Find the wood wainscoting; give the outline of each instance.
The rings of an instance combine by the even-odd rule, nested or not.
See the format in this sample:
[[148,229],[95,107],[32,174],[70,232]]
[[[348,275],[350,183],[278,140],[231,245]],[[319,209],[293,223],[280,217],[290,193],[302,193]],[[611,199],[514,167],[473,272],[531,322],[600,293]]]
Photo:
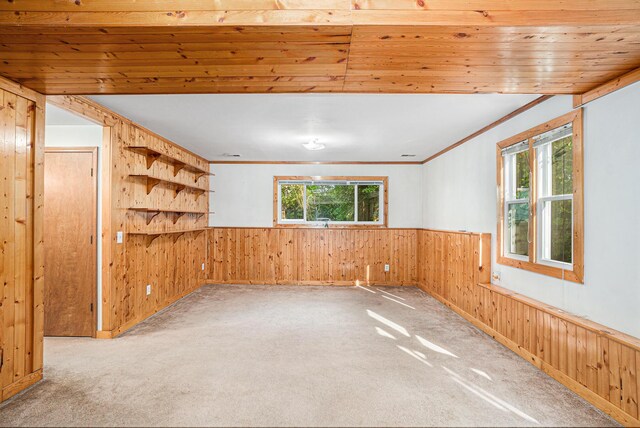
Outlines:
[[[417,267],[415,255],[417,250],[417,229],[331,229],[327,228],[309,229],[265,228],[213,228],[208,230],[209,250],[209,282],[215,283],[298,284],[353,285],[358,281],[364,284],[389,285],[417,285]],[[390,265],[389,273],[384,271],[385,263]]]
[[640,386],[637,373],[640,368],[640,340],[578,317],[567,314],[558,309],[489,283],[491,260],[490,235],[426,230],[419,230],[418,238],[419,287],[436,298],[507,347],[625,425],[638,426]]

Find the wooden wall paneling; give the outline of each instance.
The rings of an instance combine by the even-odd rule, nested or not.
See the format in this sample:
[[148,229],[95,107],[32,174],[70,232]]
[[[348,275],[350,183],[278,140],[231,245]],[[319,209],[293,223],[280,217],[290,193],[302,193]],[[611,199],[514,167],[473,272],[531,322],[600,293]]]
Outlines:
[[[413,252],[417,247],[418,233],[412,229],[296,229],[274,228],[214,228],[208,230],[208,242],[211,249],[208,264],[210,268],[208,281],[216,283],[312,284],[352,285],[356,282],[385,285],[415,285],[417,281],[417,260]],[[385,263],[390,263],[390,272],[384,273]]]
[[19,85],[0,78],[0,191],[3,195],[0,211],[0,298],[0,394],[0,401],[5,400],[42,378],[43,302],[43,278],[42,220],[44,125],[44,97]]
[[[86,98],[73,96],[50,97],[53,103],[104,126],[103,147],[103,207],[104,211],[103,248],[104,259],[103,284],[103,307],[102,328],[98,336],[102,338],[114,337],[203,284],[204,276],[200,266],[205,260],[207,240],[200,232],[208,225],[208,176],[202,173],[193,173],[195,169],[205,172],[209,170],[208,161]],[[130,175],[146,175],[171,182],[160,182],[148,192],[146,181]],[[148,163],[147,157],[130,147],[142,147],[163,155]],[[118,230],[124,233],[124,241],[121,245],[115,241]],[[184,188],[174,182],[200,188],[202,192]],[[131,211],[132,207],[156,210],[149,212]],[[151,295],[146,294],[147,284],[151,285]],[[200,214],[184,214],[185,211]]]
[[[577,317],[495,285],[488,285],[491,264],[487,256],[490,252],[490,237],[486,234],[467,234],[454,232],[419,230],[418,251],[421,275],[419,286],[503,344],[624,424],[634,426],[640,424],[638,402],[639,383],[637,373],[640,356],[640,340]],[[441,251],[438,242],[444,243]]]

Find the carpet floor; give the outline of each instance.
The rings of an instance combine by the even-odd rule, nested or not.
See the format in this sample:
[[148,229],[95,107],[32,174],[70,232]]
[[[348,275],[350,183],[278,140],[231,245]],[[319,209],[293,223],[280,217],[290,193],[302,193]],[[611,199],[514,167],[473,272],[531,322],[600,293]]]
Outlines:
[[614,421],[581,398],[498,343],[417,288],[403,287],[230,286],[213,285],[205,286],[116,339],[46,338],[44,380],[0,406],[0,425],[5,426],[133,426],[559,426],[617,426]]

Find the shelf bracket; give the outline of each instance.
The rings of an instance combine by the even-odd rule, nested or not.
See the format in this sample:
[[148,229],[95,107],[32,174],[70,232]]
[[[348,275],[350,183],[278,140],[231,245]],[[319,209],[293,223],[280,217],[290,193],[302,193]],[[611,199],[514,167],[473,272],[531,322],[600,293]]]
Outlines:
[[206,230],[204,229],[200,230],[199,230],[195,232],[195,238],[196,238]]
[[173,235],[173,243],[175,244],[182,235],[184,235],[185,232],[180,232],[182,233],[177,233]]
[[153,211],[151,212],[146,212],[146,224],[149,225],[153,219],[154,218],[161,213],[158,211]]
[[153,241],[157,239],[160,235],[158,234],[156,235],[147,235],[145,238],[146,244],[146,248],[150,248],[149,247]]
[[185,190],[186,186],[184,185],[176,185],[175,193],[174,198],[175,199],[181,191]]
[[147,195],[149,195],[150,194],[153,188],[159,184],[161,180],[151,177],[147,177],[147,185],[146,183]]
[[176,212],[175,214],[174,212],[173,222],[174,226],[180,218],[186,214],[187,213],[181,212]]
[[153,164],[157,159],[161,157],[161,154],[159,153],[155,153],[151,152],[153,153],[148,153],[145,155],[146,159],[147,170],[148,169],[150,169]]
[[204,195],[207,192],[204,190],[195,190],[194,188],[194,192],[196,195],[196,201],[198,200],[200,196]]
[[176,161],[174,165],[174,177],[177,176],[180,171],[185,168],[186,164],[178,161]]

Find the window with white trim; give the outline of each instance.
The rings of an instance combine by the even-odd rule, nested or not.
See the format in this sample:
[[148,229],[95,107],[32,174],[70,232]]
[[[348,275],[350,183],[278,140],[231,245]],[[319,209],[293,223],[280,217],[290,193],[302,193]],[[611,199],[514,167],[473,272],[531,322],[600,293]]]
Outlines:
[[536,152],[538,185],[537,198],[537,239],[539,261],[554,264],[572,264],[573,241],[573,139],[572,124],[568,124],[533,138],[533,146]]
[[385,179],[369,180],[342,178],[276,178],[277,204],[277,223],[281,225],[307,225],[312,226],[347,225],[385,225]]

